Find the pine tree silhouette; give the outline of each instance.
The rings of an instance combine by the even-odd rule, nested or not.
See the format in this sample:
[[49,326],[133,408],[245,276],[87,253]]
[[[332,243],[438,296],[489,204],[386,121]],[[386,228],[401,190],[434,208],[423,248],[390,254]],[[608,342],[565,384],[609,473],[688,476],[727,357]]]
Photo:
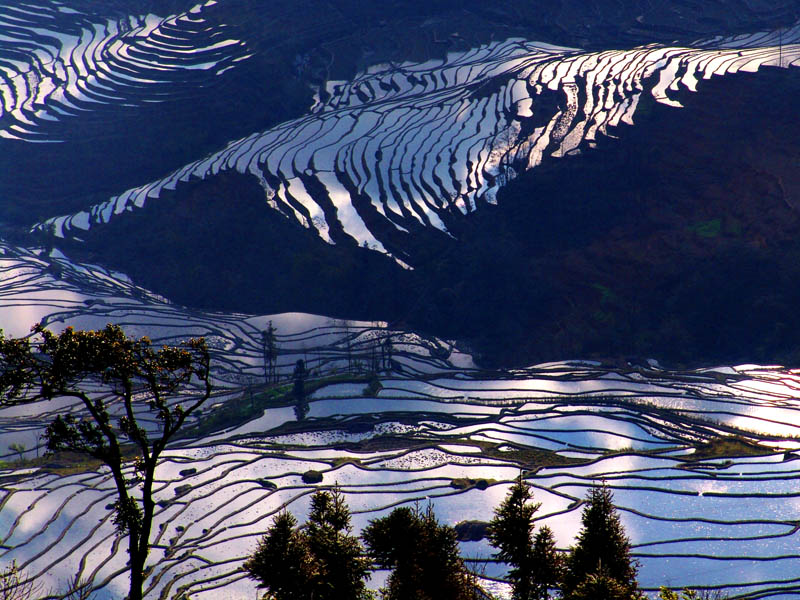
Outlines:
[[[630,544],[614,505],[612,492],[605,484],[591,488],[587,496],[587,502],[582,514],[582,528],[578,535],[577,543],[571,550],[566,562],[566,571],[562,586],[562,595],[565,600],[575,600],[586,597],[577,593],[583,589],[601,584],[624,590],[624,599],[639,597],[638,587],[636,579],[638,564],[630,557]],[[619,586],[611,586],[606,579],[614,580]]]

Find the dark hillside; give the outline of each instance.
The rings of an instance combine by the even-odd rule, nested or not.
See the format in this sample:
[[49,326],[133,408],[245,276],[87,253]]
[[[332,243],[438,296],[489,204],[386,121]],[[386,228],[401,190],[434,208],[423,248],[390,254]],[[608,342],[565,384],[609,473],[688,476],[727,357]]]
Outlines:
[[[383,62],[422,61],[496,40],[517,37],[588,49],[627,48],[654,42],[686,44],[721,33],[732,35],[791,25],[800,19],[799,0],[723,0],[712,2],[625,0],[553,0],[488,3],[483,0],[447,0],[388,2],[364,2],[360,0],[305,0],[299,12],[297,3],[280,0],[230,0],[203,11],[211,24],[222,26],[228,37],[244,41],[251,56],[236,67],[206,81],[201,71],[169,91],[175,96],[157,104],[143,103],[90,104],[74,118],[48,124],[65,142],[57,144],[28,144],[0,137],[0,220],[24,226],[53,215],[79,210],[129,188],[149,182],[234,140],[304,114],[312,102],[312,87],[331,79],[348,79],[367,65]],[[121,19],[151,12],[163,17],[189,10],[196,2],[173,0],[168,2],[109,0],[92,4],[91,19]]]
[[552,160],[518,178],[500,193],[498,207],[490,206],[450,223],[458,242],[424,231],[403,239],[415,271],[405,271],[384,257],[349,244],[332,245],[264,210],[262,189],[250,177],[231,175],[179,186],[173,198],[95,229],[79,251],[131,274],[139,282],[179,302],[205,307],[261,312],[299,310],[352,318],[382,318],[469,342],[486,364],[519,364],[556,358],[646,356],[679,363],[754,361],[793,363],[798,361],[800,281],[800,151],[799,147],[800,80],[790,72],[767,69],[757,75],[740,75],[703,82],[700,94],[683,94],[684,110],[647,101],[636,115],[637,126],[617,129],[619,140],[603,139],[598,148],[568,159]]

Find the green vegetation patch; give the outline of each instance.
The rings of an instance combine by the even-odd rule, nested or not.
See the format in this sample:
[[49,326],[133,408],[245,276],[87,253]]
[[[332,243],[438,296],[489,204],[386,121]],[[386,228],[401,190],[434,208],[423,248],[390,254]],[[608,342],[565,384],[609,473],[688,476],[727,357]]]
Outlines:
[[260,415],[264,409],[270,406],[280,405],[289,401],[292,389],[290,382],[251,393],[246,393],[236,398],[231,399],[214,408],[203,415],[201,420],[194,426],[186,429],[182,437],[201,437],[242,424]]
[[344,465],[350,464],[355,465],[361,465],[361,460],[357,458],[349,457],[336,457],[331,460],[332,467],[337,468]]
[[[104,463],[87,455],[66,451],[46,455],[41,457],[23,460],[15,464],[15,468],[34,468],[39,467],[43,472],[61,476],[66,476],[95,471],[103,467]],[[133,445],[121,445],[121,450],[124,462],[130,461],[138,456]]]
[[[260,416],[264,409],[297,404],[293,394],[293,385],[291,381],[284,381],[279,384],[262,385],[253,390],[245,392],[240,396],[213,406],[211,410],[203,414],[202,419],[191,427],[185,428],[179,436],[183,438],[198,438],[238,426]],[[304,383],[307,396],[328,385],[339,383],[368,383],[368,388],[373,385],[368,377],[349,374],[339,374]],[[295,422],[287,425],[296,425]],[[277,432],[280,428],[272,431]]]
[[721,219],[717,218],[707,221],[698,222],[688,226],[688,229],[700,237],[705,238],[714,238],[719,236],[722,231],[722,223]]
[[[606,449],[601,452],[605,456],[626,454],[631,453],[635,451],[631,445],[620,448],[614,449]],[[652,452],[646,449],[643,453],[650,453]]]
[[485,490],[491,485],[497,483],[497,480],[493,479],[486,479],[482,478],[478,479],[464,478],[458,478],[451,480],[450,486],[456,489],[463,490],[475,488],[479,490]]
[[692,461],[702,460],[710,458],[729,458],[745,456],[764,456],[773,454],[774,450],[770,449],[739,436],[726,436],[712,439],[705,443],[695,445],[696,451],[686,459]]
[[376,397],[379,392],[383,387],[380,380],[377,376],[372,376],[369,380],[367,386],[363,389],[362,393],[364,397]]
[[528,470],[534,470],[542,467],[565,466],[587,463],[588,461],[584,459],[562,456],[550,450],[542,449],[520,448],[514,448],[507,450],[501,450],[500,445],[492,444],[487,447],[484,445],[483,455],[490,457],[518,463],[522,467]]
[[323,475],[321,472],[314,470],[310,470],[303,473],[302,478],[303,482],[307,484],[315,484],[323,482]]
[[490,523],[483,521],[472,520],[474,521],[464,521],[457,523],[454,527],[459,541],[466,542],[470,542],[479,541],[487,537],[487,529]]
[[595,290],[599,292],[601,296],[600,298],[601,304],[605,304],[617,302],[618,299],[616,294],[609,288],[599,283],[595,283],[591,285]]
[[341,447],[350,451],[370,453],[384,451],[411,449],[418,449],[436,446],[436,441],[428,439],[421,439],[410,436],[392,435],[381,435],[356,442],[343,444]]

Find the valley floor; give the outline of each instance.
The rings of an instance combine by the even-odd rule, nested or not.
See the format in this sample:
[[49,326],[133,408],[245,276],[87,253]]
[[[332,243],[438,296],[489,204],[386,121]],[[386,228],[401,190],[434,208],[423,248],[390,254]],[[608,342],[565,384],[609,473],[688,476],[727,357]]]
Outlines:
[[[579,526],[582,499],[591,485],[605,480],[612,489],[641,568],[640,583],[649,590],[667,586],[715,587],[740,598],[788,598],[797,596],[800,453],[797,393],[800,375],[779,367],[741,366],[678,372],[661,369],[656,362],[610,366],[586,361],[551,363],[502,373],[482,371],[448,342],[385,328],[383,323],[355,323],[297,314],[262,317],[191,312],[141,290],[116,274],[37,251],[5,246],[0,265],[4,272],[0,318],[4,324],[42,318],[56,330],[70,323],[85,329],[116,321],[132,335],[151,335],[156,342],[176,343],[190,335],[205,334],[213,350],[218,394],[197,423],[210,422],[228,406],[249,406],[215,428],[197,428],[169,450],[158,471],[156,531],[147,584],[151,598],[171,598],[184,591],[196,598],[252,597],[257,590],[238,568],[284,505],[303,521],[314,489],[338,484],[352,509],[356,531],[397,506],[431,502],[442,522],[487,521],[521,470],[534,488],[541,523],[551,526],[561,549],[571,545]],[[115,499],[108,472],[35,460],[36,437],[51,417],[69,406],[55,403],[0,410],[2,445],[24,444],[25,465],[9,449],[0,476],[0,561],[13,561],[55,590],[77,571],[97,587],[98,598],[120,598],[126,586],[124,548],[116,537],[107,505]],[[299,357],[310,367],[315,391],[301,414],[280,393]],[[492,549],[485,540],[462,542],[462,553],[498,593],[505,568],[491,560]],[[264,387],[260,335],[269,320],[278,328],[280,382]],[[303,474],[312,470],[322,473],[321,484],[304,483]],[[387,336],[392,340],[392,358],[379,355]]]

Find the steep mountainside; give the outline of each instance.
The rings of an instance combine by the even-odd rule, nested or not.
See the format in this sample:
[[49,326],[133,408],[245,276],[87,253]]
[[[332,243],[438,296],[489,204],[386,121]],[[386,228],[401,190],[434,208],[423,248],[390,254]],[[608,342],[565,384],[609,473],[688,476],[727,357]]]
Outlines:
[[300,16],[295,3],[278,0],[160,1],[104,0],[88,6],[79,0],[30,2],[9,0],[0,5],[0,183],[0,221],[23,223],[86,207],[123,190],[153,180],[237,138],[304,114],[313,102],[310,86],[323,86],[327,80],[349,80],[368,65],[444,58],[449,51],[466,51],[489,42],[514,37],[594,50],[631,47],[646,43],[690,44],[698,39],[790,27],[800,19],[798,0],[725,0],[705,2],[626,0],[570,0],[518,1],[489,5],[482,0],[444,0],[365,3],[357,0],[306,0]]
[[681,93],[682,110],[646,99],[637,125],[615,129],[618,138],[598,140],[598,148],[562,160],[551,159],[515,179],[498,193],[497,203],[453,220],[454,239],[434,230],[422,230],[407,247],[417,268],[408,272],[386,257],[351,244],[328,245],[311,232],[263,210],[263,190],[247,176],[231,174],[196,183],[91,231],[86,243],[70,245],[73,251],[101,257],[168,296],[190,304],[251,310],[285,310],[291,307],[349,317],[383,317],[471,341],[486,362],[513,364],[559,356],[654,356],[679,362],[750,360],[795,362],[797,282],[799,260],[797,204],[800,198],[800,155],[796,146],[800,127],[790,116],[800,111],[800,80],[789,71],[776,70],[703,81],[700,94]]
[[[244,0],[203,3],[150,8],[153,13],[130,15],[122,2],[91,15],[55,2],[33,12],[13,3],[0,11],[10,42],[0,46],[3,107],[0,124],[2,217],[7,237],[13,233],[26,243],[29,229],[38,241],[129,273],[137,282],[188,306],[258,312],[301,310],[346,318],[385,319],[468,341],[484,364],[517,364],[562,357],[646,355],[686,363],[740,360],[796,362],[794,344],[800,325],[793,313],[798,189],[797,98],[800,34],[793,3],[729,2],[689,11],[684,3],[665,3],[655,12],[633,2],[610,9],[600,2],[544,4],[538,20],[517,4],[498,10],[507,18],[487,19],[485,9],[434,3],[415,17],[403,3],[386,12],[360,12],[348,3],[319,4],[319,14],[336,14],[327,27],[304,29],[290,19],[287,7],[256,20],[256,6]],[[348,25],[362,28],[336,38]]]

